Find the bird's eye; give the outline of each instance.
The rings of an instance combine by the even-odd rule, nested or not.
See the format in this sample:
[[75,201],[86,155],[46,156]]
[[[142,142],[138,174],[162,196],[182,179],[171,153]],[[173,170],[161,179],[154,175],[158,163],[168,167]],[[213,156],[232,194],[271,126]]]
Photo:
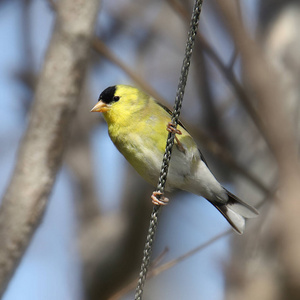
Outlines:
[[118,96],[114,96],[113,99],[114,102],[116,102],[121,98]]

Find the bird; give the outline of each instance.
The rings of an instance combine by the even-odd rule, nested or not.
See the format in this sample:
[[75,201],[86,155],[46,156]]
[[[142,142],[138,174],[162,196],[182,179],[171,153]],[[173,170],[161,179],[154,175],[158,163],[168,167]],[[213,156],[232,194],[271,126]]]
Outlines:
[[[193,138],[179,120],[177,128],[171,121],[171,111],[152,97],[137,88],[127,85],[115,85],[106,88],[100,95],[96,104],[91,111],[102,113],[107,124],[110,138],[118,150],[141,176],[152,185],[156,186],[159,176],[163,157],[165,150],[168,132],[175,132],[174,144],[165,187],[165,191],[183,190],[203,197],[218,209],[237,233],[242,234],[245,228],[245,219],[257,217],[258,212],[255,208],[239,199],[220,184],[210,170],[206,161]],[[154,191],[151,197],[154,205],[166,205],[169,200],[158,191]]]

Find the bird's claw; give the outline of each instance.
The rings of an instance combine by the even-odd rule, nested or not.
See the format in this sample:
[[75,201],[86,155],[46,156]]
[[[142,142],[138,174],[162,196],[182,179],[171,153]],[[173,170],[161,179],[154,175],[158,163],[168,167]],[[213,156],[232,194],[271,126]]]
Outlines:
[[182,133],[179,129],[178,130],[172,122],[169,122],[167,125],[167,131],[169,131],[169,132],[181,135]]
[[[155,205],[162,205],[164,206],[168,204],[169,200],[168,198],[164,197],[162,193],[158,191],[154,191],[156,192],[153,192],[151,196],[152,202]],[[157,197],[158,196],[160,197]]]
[[177,143],[177,147],[180,152],[185,153],[185,149],[184,147],[177,137],[176,134],[181,135],[182,135],[182,133],[179,129],[178,130],[172,122],[169,122],[167,126],[167,131],[172,132],[170,133],[175,133],[175,139]]

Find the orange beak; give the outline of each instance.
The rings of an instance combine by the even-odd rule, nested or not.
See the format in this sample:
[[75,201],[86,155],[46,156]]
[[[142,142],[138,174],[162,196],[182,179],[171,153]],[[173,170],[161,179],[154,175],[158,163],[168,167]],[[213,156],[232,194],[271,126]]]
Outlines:
[[107,104],[106,104],[100,100],[92,109],[91,112],[106,112],[111,109],[110,108]]

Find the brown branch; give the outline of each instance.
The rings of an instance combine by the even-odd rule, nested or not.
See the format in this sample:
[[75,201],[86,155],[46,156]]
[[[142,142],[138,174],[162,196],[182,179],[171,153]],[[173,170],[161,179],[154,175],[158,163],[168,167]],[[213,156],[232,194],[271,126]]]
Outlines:
[[44,213],[57,171],[60,167],[65,144],[69,133],[69,124],[74,115],[86,68],[89,55],[90,40],[92,36],[98,9],[99,1],[66,0],[57,2],[58,12],[53,34],[49,47],[43,69],[39,80],[27,130],[22,142],[13,176],[4,196],[0,213],[0,296],[4,293],[5,289],[30,241]]

